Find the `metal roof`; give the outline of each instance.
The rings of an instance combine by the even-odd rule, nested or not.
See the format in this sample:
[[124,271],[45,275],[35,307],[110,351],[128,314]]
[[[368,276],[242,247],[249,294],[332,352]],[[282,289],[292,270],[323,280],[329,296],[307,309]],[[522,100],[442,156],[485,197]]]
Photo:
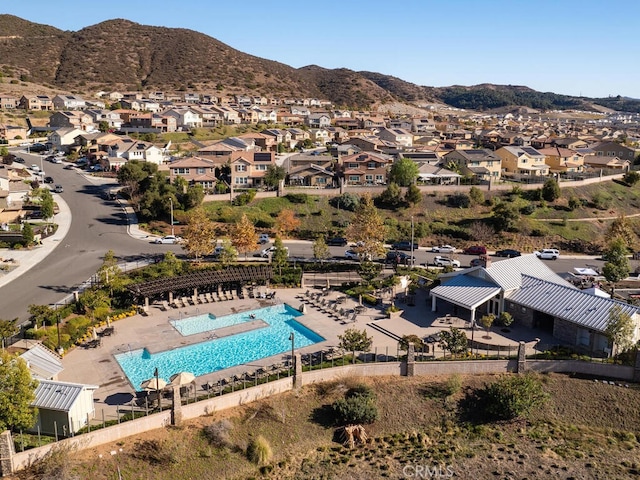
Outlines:
[[593,330],[604,332],[609,319],[609,312],[615,306],[619,306],[622,312],[633,316],[639,313],[639,308],[628,304],[588,293],[565,283],[564,285],[547,281],[527,275],[522,275],[522,283],[520,288],[504,296],[506,300],[534,309]]
[[80,395],[86,389],[96,390],[100,387],[93,385],[88,385],[63,382],[59,382],[47,380],[41,380],[38,385],[35,391],[35,399],[31,405],[39,408],[69,412]]
[[63,370],[61,359],[57,354],[51,351],[40,344],[36,344],[27,351],[20,355],[20,356],[26,363],[34,378],[41,379],[51,379]]
[[500,293],[501,289],[499,285],[486,281],[474,276],[461,274],[454,277],[445,284],[438,286],[431,290],[431,295],[468,309],[473,309]]
[[485,269],[489,279],[502,287],[507,292],[518,288],[521,286],[523,275],[527,275],[550,282],[567,286],[571,288],[578,289],[572,286],[565,280],[554,272],[541,260],[537,258],[535,254],[528,254],[509,259],[493,262]]

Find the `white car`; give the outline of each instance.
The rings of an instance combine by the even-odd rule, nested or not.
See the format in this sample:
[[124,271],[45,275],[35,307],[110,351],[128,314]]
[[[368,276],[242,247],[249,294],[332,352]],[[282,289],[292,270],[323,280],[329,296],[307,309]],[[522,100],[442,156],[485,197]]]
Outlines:
[[359,261],[365,258],[370,261],[372,260],[371,254],[367,255],[363,254],[365,253],[359,253],[353,250],[347,250],[344,255],[346,260],[347,259]]
[[454,253],[456,249],[453,246],[449,245],[439,245],[441,246],[432,247],[431,251],[433,252],[440,253]]
[[181,242],[183,238],[173,235],[168,235],[160,238],[156,238],[154,241],[155,244],[176,244]]
[[444,267],[448,266],[456,268],[460,268],[460,262],[457,260],[452,259],[448,257],[439,256],[435,256],[434,259],[434,264],[439,267]]
[[[271,255],[276,251],[276,247],[275,246],[271,246],[261,251],[261,255],[263,258],[267,258]],[[288,247],[284,247],[287,253],[287,256],[289,256],[289,254]]]
[[540,251],[535,251],[534,253],[538,258],[548,260],[556,260],[558,259],[560,254],[558,250],[556,249],[544,249]]

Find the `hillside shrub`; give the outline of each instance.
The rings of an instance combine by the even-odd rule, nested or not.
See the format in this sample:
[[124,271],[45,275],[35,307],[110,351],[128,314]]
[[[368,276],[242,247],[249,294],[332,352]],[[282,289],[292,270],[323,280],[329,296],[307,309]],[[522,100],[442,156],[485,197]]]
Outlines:
[[332,409],[336,417],[336,424],[341,425],[369,424],[374,422],[378,417],[378,412],[375,400],[375,394],[368,386],[361,384],[348,390],[343,399],[339,399],[332,404]]
[[335,208],[341,209],[354,212],[358,206],[360,202],[360,197],[354,194],[348,193],[342,193],[344,194],[334,197],[329,200],[329,204]]
[[471,199],[468,194],[460,193],[456,193],[447,197],[447,205],[454,208],[469,208],[471,205]]
[[226,419],[217,421],[205,427],[203,430],[204,435],[211,444],[217,447],[226,447],[231,446],[231,442],[229,433],[233,427],[232,423]]
[[260,435],[250,441],[247,447],[247,457],[249,460],[257,465],[266,465],[271,461],[273,454],[270,444],[263,436]]
[[232,202],[232,205],[237,206],[242,206],[246,205],[251,202],[255,198],[256,194],[256,189],[251,189],[235,197]]
[[308,202],[309,197],[307,194],[303,193],[290,193],[285,196],[285,198],[294,204],[303,204]]

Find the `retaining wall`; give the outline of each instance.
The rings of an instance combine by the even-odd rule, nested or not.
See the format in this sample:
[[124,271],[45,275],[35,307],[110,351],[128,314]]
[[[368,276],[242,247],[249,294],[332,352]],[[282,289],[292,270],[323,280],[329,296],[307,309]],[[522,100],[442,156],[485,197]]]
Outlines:
[[565,360],[561,361],[555,360],[532,360],[528,359],[526,362],[526,369],[541,372],[574,373],[599,377],[614,378],[629,381],[633,381],[634,377],[634,367],[628,366],[600,363],[587,362],[578,360]]

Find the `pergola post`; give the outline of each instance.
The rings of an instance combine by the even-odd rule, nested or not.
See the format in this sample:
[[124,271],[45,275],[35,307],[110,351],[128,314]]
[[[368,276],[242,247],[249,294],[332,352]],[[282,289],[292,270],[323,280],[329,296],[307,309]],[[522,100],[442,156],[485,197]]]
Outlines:
[[431,298],[432,302],[431,311],[434,312],[437,310],[436,300],[436,296],[432,295]]

